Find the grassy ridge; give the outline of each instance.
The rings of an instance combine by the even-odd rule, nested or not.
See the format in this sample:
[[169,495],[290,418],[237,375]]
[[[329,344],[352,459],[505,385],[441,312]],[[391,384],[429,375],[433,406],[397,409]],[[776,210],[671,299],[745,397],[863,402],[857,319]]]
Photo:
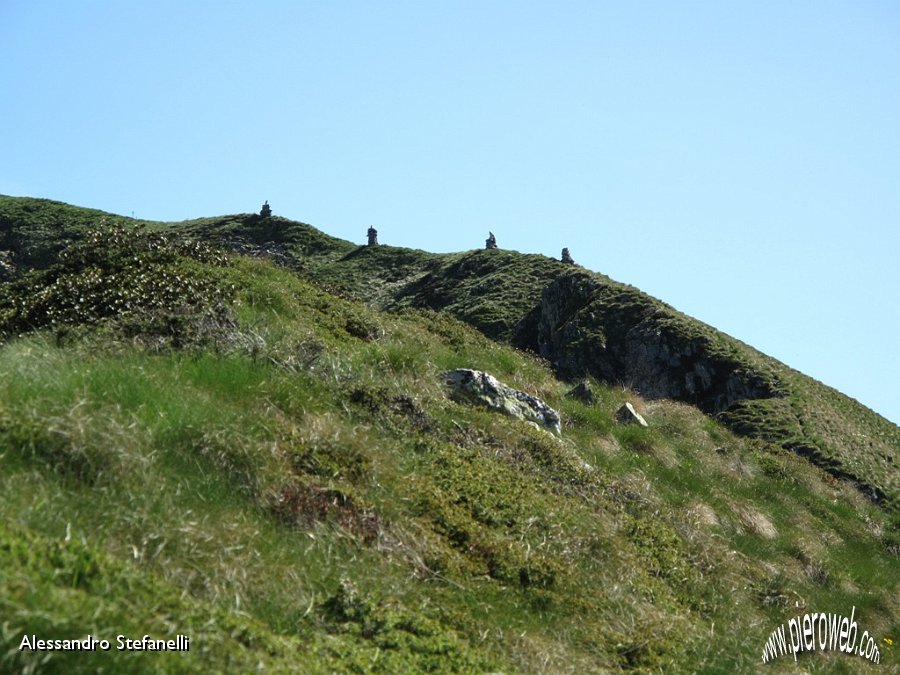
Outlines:
[[[406,249],[362,247],[338,259],[327,259],[327,264],[307,263],[308,276],[342,293],[385,308],[423,307],[451,314],[491,337],[543,354],[568,378],[589,374],[614,383],[632,384],[653,397],[677,398],[701,407],[743,434],[784,445],[839,478],[852,480],[872,499],[894,510],[900,491],[900,428],[852,399],[759,352],[745,344],[679,312],[632,287],[617,283],[607,277],[543,257],[499,250],[469,252],[439,256]],[[687,353],[718,371],[737,372],[748,393],[734,401],[724,391],[718,394],[726,403],[695,396],[680,384],[681,372],[643,374],[640,364],[622,364],[606,356],[607,344],[620,342],[623,361],[634,345],[660,334],[664,336],[663,348]],[[542,303],[547,304],[547,291],[568,277],[584,279],[591,289],[582,305],[559,317],[571,326],[559,344],[541,344],[537,322]],[[558,296],[550,295],[551,302],[562,302],[577,295],[564,286]]]
[[[214,326],[180,323],[177,341],[157,323],[106,316],[91,324],[28,330],[0,346],[0,560],[3,668],[93,673],[100,665],[146,672],[247,671],[260,662],[274,672],[440,672],[740,671],[754,667],[770,629],[805,610],[847,612],[855,605],[862,626],[880,639],[900,634],[898,525],[856,491],[777,443],[740,437],[690,406],[668,401],[643,401],[632,392],[591,380],[595,404],[565,397],[569,388],[542,361],[492,341],[446,313],[417,308],[387,314],[334,294],[272,263],[233,255],[224,263],[181,248],[160,266],[234,290],[214,298],[226,311]],[[562,441],[518,421],[454,403],[443,388],[441,372],[458,367],[480,368],[548,402],[563,413]],[[191,634],[191,654],[52,655],[45,664],[16,649],[23,633],[49,637]],[[817,654],[801,663],[808,672],[858,672],[867,668],[856,657]],[[625,399],[634,402],[651,423],[649,430],[616,424],[613,413]],[[897,666],[885,642],[882,663]],[[154,339],[140,339],[140,327],[152,328]]]
[[[492,337],[541,353],[570,378],[587,373],[607,381],[635,385],[647,395],[681,399],[716,415],[741,433],[781,443],[839,478],[852,480],[871,498],[893,508],[900,490],[898,464],[899,428],[857,402],[634,289],[597,274],[546,258],[500,250],[441,255],[394,247],[363,247],[325,235],[308,225],[277,217],[266,219],[248,214],[165,224],[145,224],[253,255],[268,257],[336,292],[380,308],[425,307],[452,314]],[[46,265],[67,241],[80,237],[91,223],[116,217],[47,200],[0,197],[0,280],[11,263],[20,272]],[[755,384],[736,397],[724,395],[727,405],[699,397],[676,382],[678,378],[694,378],[691,372],[636,373],[621,353],[608,358],[604,350],[611,337],[626,346],[644,342],[658,334],[666,335],[662,348],[699,355],[718,372],[737,372],[741,381]],[[542,344],[537,324],[543,297],[567,276],[582,279],[589,289],[568,316],[559,316],[567,325],[554,344]],[[556,299],[580,295],[562,286]],[[774,396],[791,402],[789,406],[770,400]]]
[[[741,413],[760,425],[787,424],[769,438],[743,438],[685,403],[643,400],[632,391],[587,378],[596,402],[575,400],[545,362],[494,341],[453,317],[477,299],[455,292],[441,265],[464,265],[458,280],[475,283],[499,262],[505,278],[515,278],[518,255],[502,251],[444,257],[387,247],[361,249],[321,236],[319,254],[292,254],[292,239],[317,234],[296,223],[297,233],[278,243],[265,231],[243,239],[253,257],[211,255],[205,247],[184,246],[149,233],[123,236],[122,251],[140,251],[157,271],[132,289],[136,311],[107,313],[123,283],[96,284],[63,260],[1,288],[0,319],[15,327],[0,347],[0,596],[5,621],[0,639],[0,669],[29,672],[95,672],[102,667],[140,672],[247,672],[261,665],[272,672],[598,672],[732,672],[752,669],[772,628],[803,611],[850,612],[879,640],[883,665],[868,667],[855,657],[820,653],[802,663],[807,672],[880,672],[898,665],[886,639],[900,635],[900,521],[862,496],[851,481],[839,480],[780,443],[800,411],[803,421],[841,401],[840,416],[817,421],[839,441],[847,423],[871,435],[870,419],[854,403],[809,380],[778,371],[791,394]],[[457,367],[478,368],[545,400],[563,414],[562,441],[505,416],[455,403],[444,389],[441,373]],[[26,654],[17,650],[25,633],[40,637],[191,636],[191,653]],[[456,307],[439,312],[399,305],[440,278]],[[125,279],[135,273],[116,254],[92,258],[99,279]],[[615,409],[631,400],[652,424],[648,430],[614,423]],[[506,330],[527,306],[530,291],[507,302],[490,325]],[[39,303],[58,323],[16,322],[22,307]],[[91,314],[63,312],[88,286],[97,295]],[[150,301],[156,278],[172,285],[165,307]],[[536,289],[544,282],[544,264],[534,256],[527,276]],[[351,298],[355,295],[396,308],[389,314]],[[293,256],[287,269],[259,257]],[[238,234],[255,217],[230,220]],[[303,277],[318,276],[341,297]],[[188,308],[173,321],[166,307]],[[626,291],[640,310],[642,295]],[[468,260],[486,266],[473,275]]]

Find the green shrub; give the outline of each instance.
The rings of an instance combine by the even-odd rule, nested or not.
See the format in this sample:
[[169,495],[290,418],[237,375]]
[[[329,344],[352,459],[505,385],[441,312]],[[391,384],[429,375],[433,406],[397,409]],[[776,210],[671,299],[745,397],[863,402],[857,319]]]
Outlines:
[[229,264],[226,256],[203,244],[182,241],[138,228],[130,229],[115,225],[98,227],[61,252],[56,262],[46,269],[29,273],[20,280],[0,288],[0,336],[16,335],[47,327],[56,329],[59,336],[72,327],[113,321],[119,331],[132,338],[163,338],[177,346],[206,339],[224,327],[231,327],[228,306],[234,289],[223,287],[212,272],[215,267]]

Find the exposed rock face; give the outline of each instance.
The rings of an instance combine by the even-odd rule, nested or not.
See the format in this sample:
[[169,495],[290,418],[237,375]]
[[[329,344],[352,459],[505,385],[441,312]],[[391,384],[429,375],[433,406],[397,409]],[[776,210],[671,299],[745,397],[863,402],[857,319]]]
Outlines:
[[646,398],[670,398],[692,403],[711,415],[725,410],[738,401],[780,396],[773,383],[754,370],[747,368],[703,334],[684,329],[677,314],[666,306],[647,304],[645,295],[638,302],[636,290],[606,284],[587,273],[574,272],[559,277],[543,290],[540,307],[524,319],[517,337],[523,338],[544,357],[549,359],[563,377],[577,377],[589,374],[608,382],[621,383],[638,390]]
[[635,423],[644,427],[649,427],[649,425],[643,417],[638,413],[630,402],[626,402],[616,411],[616,420],[621,423],[626,424]]
[[[853,424],[844,414],[837,399],[807,378],[794,378],[789,369],[724,335],[687,317],[633,288],[610,282],[598,275],[570,268],[550,281],[541,292],[541,300],[523,315],[509,333],[512,344],[535,351],[550,361],[559,374],[568,380],[591,375],[599,380],[632,388],[648,399],[667,398],[686,402],[717,418],[738,433],[776,443],[800,455],[838,479],[851,481],[874,503],[896,502],[897,490],[887,486],[884,456],[873,453],[873,446],[855,445],[828,430]],[[896,428],[877,416],[866,423],[869,429],[882,428],[873,438],[896,439]],[[884,443],[883,448],[896,447],[896,440]],[[860,430],[854,438],[867,434]]]
[[457,369],[444,374],[447,382],[451,387],[453,398],[462,402],[485,406],[516,418],[534,423],[557,434],[561,433],[560,418],[559,413],[539,399],[526,393],[508,387],[489,374],[478,370]]

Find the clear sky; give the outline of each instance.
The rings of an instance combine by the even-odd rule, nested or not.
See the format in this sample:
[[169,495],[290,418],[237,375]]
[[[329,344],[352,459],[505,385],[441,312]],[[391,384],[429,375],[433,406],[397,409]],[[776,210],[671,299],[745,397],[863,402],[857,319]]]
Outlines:
[[635,286],[854,397],[895,422],[900,422],[900,234],[900,4],[892,0],[609,2],[390,1],[0,0],[0,193],[49,198],[147,219],[171,220],[256,210],[267,199],[276,213],[361,243],[370,224],[378,228],[381,242],[443,252],[481,247],[490,229],[501,247],[558,257],[565,245],[580,264]]

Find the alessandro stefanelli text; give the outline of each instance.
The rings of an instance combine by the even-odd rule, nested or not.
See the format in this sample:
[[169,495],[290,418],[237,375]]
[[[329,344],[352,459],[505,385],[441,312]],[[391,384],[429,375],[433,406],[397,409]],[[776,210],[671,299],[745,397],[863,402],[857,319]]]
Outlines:
[[[112,648],[110,641],[103,639],[99,640],[90,635],[82,639],[38,639],[36,635],[24,635],[19,646],[19,651],[108,651]],[[157,640],[148,635],[138,638],[128,638],[122,634],[115,637],[115,646],[118,651],[190,651],[190,639],[184,635],[177,635],[174,639],[166,640]]]

